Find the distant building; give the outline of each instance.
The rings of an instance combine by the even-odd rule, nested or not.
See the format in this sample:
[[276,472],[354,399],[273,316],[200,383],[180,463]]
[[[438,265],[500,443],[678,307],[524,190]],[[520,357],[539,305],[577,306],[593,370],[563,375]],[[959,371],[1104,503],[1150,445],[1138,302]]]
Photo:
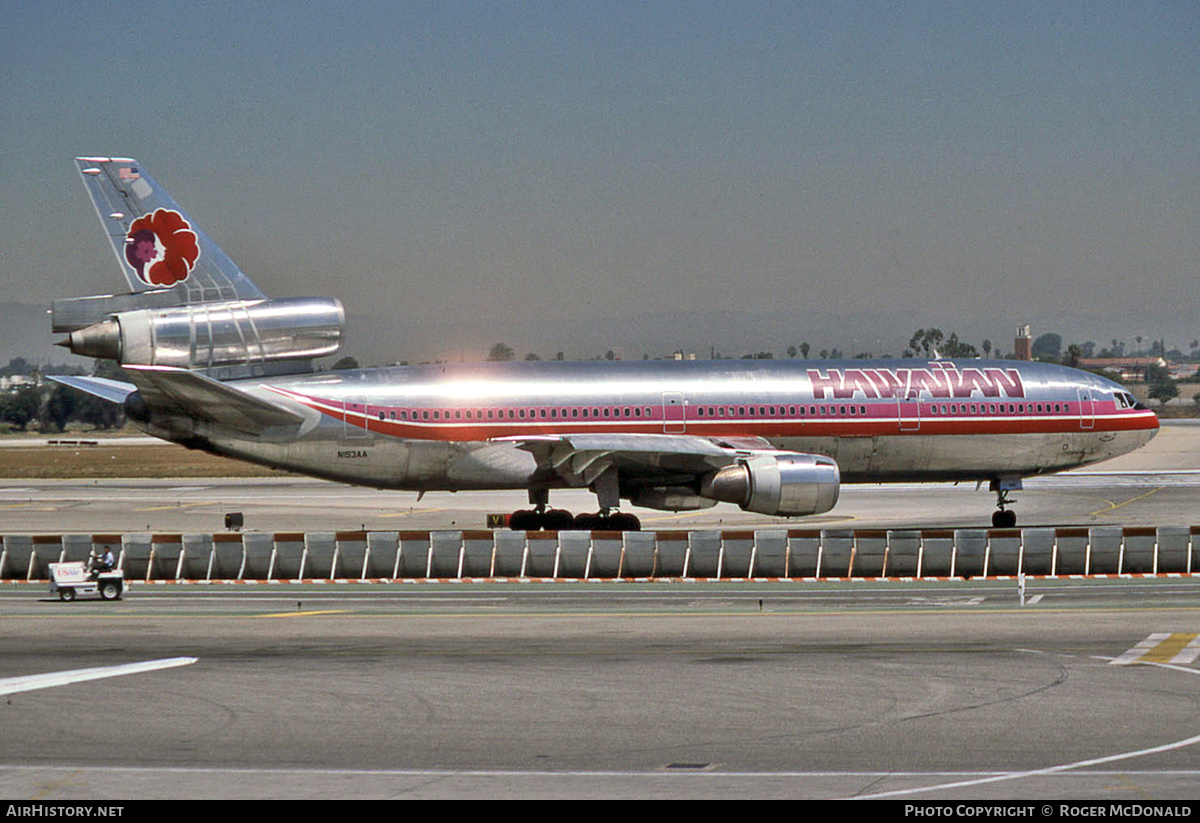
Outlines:
[[1149,357],[1091,358],[1084,358],[1079,360],[1079,367],[1091,370],[1112,372],[1118,374],[1121,380],[1127,382],[1144,382],[1150,368],[1154,367],[1169,368],[1170,364],[1161,357],[1153,356]]
[[1018,327],[1014,343],[1014,351],[1015,359],[1028,361],[1032,361],[1032,344],[1031,329],[1029,325],[1022,325]]
[[40,386],[39,380],[36,377],[27,375],[9,375],[0,377],[0,392],[16,392],[23,388]]
[[1200,372],[1200,364],[1192,363],[1187,363],[1183,364],[1172,364],[1169,368],[1169,374],[1171,378],[1176,381],[1193,378]]

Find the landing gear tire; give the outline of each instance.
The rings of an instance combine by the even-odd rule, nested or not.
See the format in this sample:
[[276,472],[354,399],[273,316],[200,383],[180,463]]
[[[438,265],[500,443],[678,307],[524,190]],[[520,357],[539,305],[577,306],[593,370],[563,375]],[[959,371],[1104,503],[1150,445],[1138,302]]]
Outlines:
[[508,523],[510,529],[517,531],[561,531],[573,528],[574,518],[569,511],[552,509],[544,512],[539,512],[535,510],[521,510],[510,514]]
[[516,511],[508,516],[508,528],[517,531],[565,531],[569,530],[588,531],[640,531],[641,527],[639,519],[634,515],[620,512],[604,513],[583,513],[576,515],[564,510],[550,509],[542,511],[533,509]]
[[532,510],[520,510],[512,513],[509,517],[509,528],[515,531],[537,531],[543,529],[543,517],[539,512]]
[[1008,507],[1014,502],[1010,495],[1013,491],[1019,491],[1022,487],[1020,478],[1012,477],[1005,478],[997,477],[990,482],[990,490],[996,492],[997,511],[993,513],[992,522],[994,528],[1003,529],[1010,529],[1016,527],[1017,519],[1015,511]]
[[601,529],[602,518],[599,513],[581,513],[574,516],[572,530],[589,531]]
[[552,509],[545,512],[542,517],[543,523],[543,528],[549,531],[558,531],[569,530],[572,526],[574,519],[573,515],[569,511]]
[[609,522],[607,528],[614,531],[640,531],[640,521],[636,516],[626,513],[617,513],[605,519]]
[[994,528],[1004,528],[1009,529],[1015,527],[1017,522],[1016,511],[1009,509],[1007,510],[1000,510],[993,513],[992,518],[992,523]]
[[607,515],[599,513],[588,513],[575,515],[573,528],[578,530],[595,531],[640,531],[640,521],[635,515],[624,513],[615,513]]

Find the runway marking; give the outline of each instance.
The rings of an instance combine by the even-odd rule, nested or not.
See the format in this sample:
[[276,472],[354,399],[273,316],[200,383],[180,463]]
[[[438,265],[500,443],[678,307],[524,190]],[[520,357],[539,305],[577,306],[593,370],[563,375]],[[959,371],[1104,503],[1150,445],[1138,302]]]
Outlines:
[[77,770],[66,774],[60,779],[42,784],[44,789],[31,797],[30,799],[35,801],[43,799],[64,786],[75,785],[79,785],[76,780],[77,776],[83,774]]
[[[642,523],[655,523],[680,520],[690,518],[696,518],[708,516],[712,512],[706,511],[687,512],[657,516],[641,516]],[[829,515],[827,516],[815,516],[805,517],[804,522],[807,525],[846,522],[851,522],[859,519],[858,515]],[[715,527],[705,527],[709,528],[728,528],[732,529],[739,528],[735,523],[726,524],[722,523]]]
[[983,605],[986,596],[948,596],[939,598],[935,597],[914,596],[906,599],[906,605],[915,606],[955,607]]
[[641,518],[643,522],[655,522],[672,521],[698,517],[710,514],[710,512],[688,512],[650,517],[645,517]]
[[1200,633],[1153,633],[1120,656],[1111,661],[1111,665],[1124,665],[1157,663],[1162,664],[1185,665],[1193,663],[1200,654]]
[[1109,504],[1107,508],[1091,512],[1089,516],[1097,516],[1109,513],[1124,506],[1146,498],[1162,490],[1163,487],[1157,487],[1140,495],[1120,503],[1114,503],[1110,501],[1104,501]]
[[171,658],[110,666],[71,670],[59,672],[22,676],[0,679],[0,695],[22,692],[70,684],[78,682],[119,676],[188,665],[197,662],[198,658],[190,657]]
[[421,514],[426,514],[450,511],[452,509],[443,508],[439,509],[415,509],[403,512],[383,513],[377,515],[382,518],[388,518],[403,517]]
[[259,616],[265,618],[287,618],[294,617],[350,613],[346,610],[311,610],[309,611],[302,611],[266,614]]
[[[544,796],[546,782],[569,792],[589,789],[610,794],[618,791],[634,797],[649,791],[683,792],[721,786],[729,781],[754,781],[748,785],[772,796],[794,796],[798,780],[801,792],[812,784],[821,789],[832,780],[861,782],[883,779],[936,779],[978,777],[1006,777],[991,771],[873,771],[867,770],[775,771],[676,769],[642,770],[620,769],[582,769],[560,770],[500,768],[495,769],[264,767],[144,766],[80,766],[76,764],[42,763],[36,765],[0,763],[0,768],[14,778],[26,780],[43,792],[32,799],[36,801],[58,785],[90,787],[95,779],[100,786],[110,786],[132,778],[162,778],[170,776],[193,780],[244,779],[251,776],[304,779],[306,787],[316,787],[332,797],[359,797],[362,790],[347,782],[347,778],[369,778],[371,790],[377,790],[381,778],[405,781],[391,788],[411,795],[424,787],[410,785],[407,781],[478,780],[486,782],[461,788],[452,796],[490,796],[501,790],[504,797]],[[1085,782],[1102,778],[1128,781],[1130,777],[1172,777],[1180,780],[1200,778],[1200,770],[1177,769],[1133,771],[1089,770],[1078,775]],[[828,798],[826,792],[810,791],[812,797]],[[630,781],[630,785],[614,785],[613,781]],[[1117,790],[1137,790],[1132,787],[1116,786]],[[496,781],[503,782],[503,789],[496,789]],[[56,781],[47,788],[46,780]]]
[[134,509],[134,511],[141,512],[148,512],[179,509],[195,507],[210,506],[216,505],[216,502],[204,501],[199,502],[181,503]]
[[1007,773],[983,778],[946,783],[916,788],[891,791],[867,795],[859,795],[849,798],[858,800],[877,799],[968,787],[1003,781],[1054,774],[1154,754],[1166,752],[1200,743],[1200,735],[1153,747],[1039,769]]

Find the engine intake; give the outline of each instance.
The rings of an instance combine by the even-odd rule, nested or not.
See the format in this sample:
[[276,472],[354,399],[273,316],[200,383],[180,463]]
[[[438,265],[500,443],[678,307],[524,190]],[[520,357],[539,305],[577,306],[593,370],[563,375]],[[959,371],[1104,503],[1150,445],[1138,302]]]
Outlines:
[[155,365],[194,369],[239,364],[302,360],[335,354],[341,346],[345,313],[339,301],[331,298],[288,298],[199,304],[159,309],[141,309],[119,312],[111,318],[71,332],[64,344],[74,354],[116,360],[123,365]]
[[818,514],[828,511],[837,503],[840,487],[840,473],[835,461],[827,457],[794,453],[753,455],[723,468],[706,478],[701,487],[701,495],[718,501],[735,503],[745,510],[770,515],[795,516]]

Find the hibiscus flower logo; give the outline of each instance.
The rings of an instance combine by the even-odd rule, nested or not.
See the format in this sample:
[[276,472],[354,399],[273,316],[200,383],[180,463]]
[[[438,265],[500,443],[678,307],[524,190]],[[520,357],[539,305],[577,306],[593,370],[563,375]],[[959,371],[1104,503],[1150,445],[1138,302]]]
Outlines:
[[200,255],[196,234],[182,216],[174,210],[159,209],[132,222],[126,238],[125,257],[141,281],[149,285],[168,287],[187,279]]

